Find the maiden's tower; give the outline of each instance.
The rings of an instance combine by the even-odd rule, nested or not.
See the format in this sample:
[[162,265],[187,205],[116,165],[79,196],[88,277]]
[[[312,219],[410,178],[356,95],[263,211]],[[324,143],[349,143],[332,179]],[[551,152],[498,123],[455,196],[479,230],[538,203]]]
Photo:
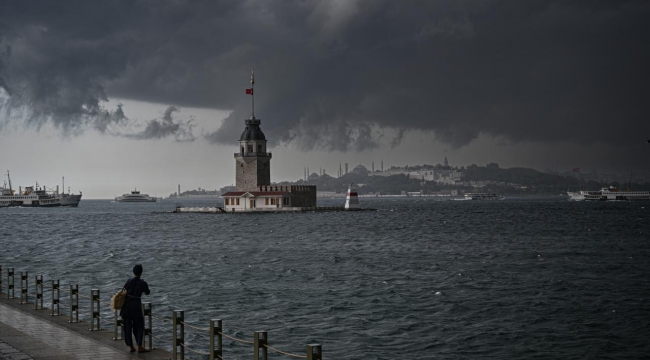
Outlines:
[[251,71],[251,88],[246,90],[246,94],[251,95],[252,99],[252,113],[250,118],[245,120],[245,127],[240,137],[238,151],[234,154],[235,162],[236,191],[223,194],[225,210],[229,212],[252,211],[292,211],[316,207],[316,186],[290,185],[276,185],[271,183],[271,162],[272,154],[267,151],[267,140],[260,127],[262,121],[254,116],[254,72]]

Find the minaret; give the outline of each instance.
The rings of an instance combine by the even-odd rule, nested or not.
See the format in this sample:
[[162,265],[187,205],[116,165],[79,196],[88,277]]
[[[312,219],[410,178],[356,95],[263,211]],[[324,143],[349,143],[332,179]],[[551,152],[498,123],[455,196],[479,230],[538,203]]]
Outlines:
[[[239,140],[239,152],[234,154],[236,162],[236,191],[257,191],[259,186],[266,185],[270,185],[270,167],[271,153],[266,151],[267,139],[260,128],[261,120],[254,117],[254,101],[253,104],[251,117],[245,120],[245,128]],[[254,95],[253,89],[254,83],[254,72],[252,69],[251,74],[251,88],[246,90],[246,94]]]

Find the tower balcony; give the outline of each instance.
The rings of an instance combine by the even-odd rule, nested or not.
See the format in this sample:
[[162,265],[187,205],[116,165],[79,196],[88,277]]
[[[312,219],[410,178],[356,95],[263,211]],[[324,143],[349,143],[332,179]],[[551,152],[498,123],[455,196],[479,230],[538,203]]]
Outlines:
[[234,156],[235,158],[240,157],[266,157],[270,158],[272,157],[272,153],[270,152],[246,152],[244,153],[240,152],[238,153],[234,153]]

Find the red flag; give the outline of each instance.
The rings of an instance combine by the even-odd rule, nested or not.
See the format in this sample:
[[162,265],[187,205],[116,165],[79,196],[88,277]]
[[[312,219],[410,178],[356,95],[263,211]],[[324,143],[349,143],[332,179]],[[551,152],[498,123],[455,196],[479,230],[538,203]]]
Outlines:
[[253,94],[253,88],[249,88],[251,89],[246,89],[246,94],[254,95]]
[[574,167],[573,172],[579,172],[580,170],[580,168],[575,168]]

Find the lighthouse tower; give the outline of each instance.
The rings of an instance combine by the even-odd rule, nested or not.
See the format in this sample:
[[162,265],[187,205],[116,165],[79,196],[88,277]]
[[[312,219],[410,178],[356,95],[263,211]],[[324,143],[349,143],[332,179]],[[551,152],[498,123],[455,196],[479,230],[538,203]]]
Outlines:
[[346,195],[346,199],[345,208],[347,210],[351,210],[360,209],[359,201],[356,187],[355,187],[354,183],[351,183]]

